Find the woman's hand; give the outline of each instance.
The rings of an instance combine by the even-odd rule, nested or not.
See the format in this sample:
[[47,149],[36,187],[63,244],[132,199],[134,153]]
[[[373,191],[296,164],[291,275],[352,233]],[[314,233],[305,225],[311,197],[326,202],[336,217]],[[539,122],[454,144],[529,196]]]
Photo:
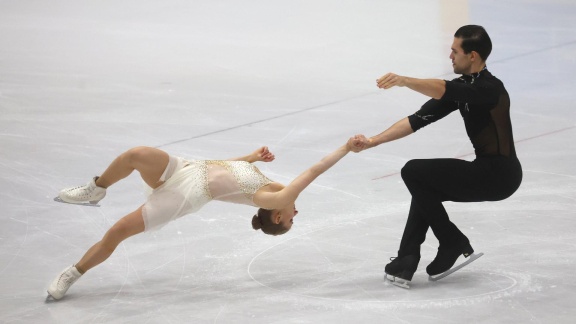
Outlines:
[[268,147],[264,146],[263,146],[252,153],[252,160],[255,161],[270,162],[274,160],[275,158],[274,154],[269,151]]

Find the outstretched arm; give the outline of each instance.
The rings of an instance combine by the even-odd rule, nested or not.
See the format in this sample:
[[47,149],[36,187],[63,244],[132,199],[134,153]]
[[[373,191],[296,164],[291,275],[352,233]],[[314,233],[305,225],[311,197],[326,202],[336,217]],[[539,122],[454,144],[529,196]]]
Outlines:
[[387,74],[378,79],[377,80],[377,87],[384,89],[388,89],[395,86],[406,87],[432,98],[437,99],[441,99],[446,90],[446,81],[439,79],[420,79],[403,76],[392,73],[387,73]]
[[269,151],[268,147],[264,146],[260,148],[249,154],[245,156],[229,159],[231,161],[245,161],[251,163],[259,161],[268,162],[272,162],[275,158],[274,154]]
[[265,192],[254,197],[254,202],[263,208],[270,209],[282,208],[295,202],[300,193],[319,176],[333,166],[350,151],[349,143],[342,146],[322,159],[297,177],[287,186],[278,192]]
[[366,149],[374,147],[387,142],[393,141],[411,134],[414,132],[409,121],[407,117],[397,122],[387,129],[381,133],[370,138],[367,138],[363,135],[356,135],[350,138],[348,144],[353,152],[359,152]]

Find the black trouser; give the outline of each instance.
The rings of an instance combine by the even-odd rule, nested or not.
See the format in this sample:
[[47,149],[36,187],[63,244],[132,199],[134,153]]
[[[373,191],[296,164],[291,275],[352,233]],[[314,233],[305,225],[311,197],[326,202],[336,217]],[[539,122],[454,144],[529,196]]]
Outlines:
[[398,254],[399,257],[412,254],[420,256],[420,246],[425,240],[427,230],[429,226],[437,238],[442,248],[449,248],[468,243],[466,236],[451,222],[443,205],[442,201],[467,202],[494,201],[502,200],[512,195],[520,185],[522,178],[522,170],[519,161],[515,158],[509,158],[501,156],[479,157],[472,162],[456,159],[439,159],[411,160],[402,168],[401,175],[412,196],[409,214]]

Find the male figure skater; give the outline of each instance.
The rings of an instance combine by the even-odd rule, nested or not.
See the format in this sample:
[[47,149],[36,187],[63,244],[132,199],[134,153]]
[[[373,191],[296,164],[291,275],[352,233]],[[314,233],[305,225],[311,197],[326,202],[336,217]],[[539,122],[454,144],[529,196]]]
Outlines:
[[399,121],[381,133],[368,139],[362,135],[356,135],[352,140],[352,150],[357,152],[404,137],[458,110],[462,116],[468,136],[475,150],[476,159],[471,162],[452,158],[411,160],[401,169],[401,175],[412,197],[409,213],[397,256],[385,268],[386,277],[395,284],[407,288],[417,268],[421,256],[420,247],[424,241],[429,226],[439,241],[437,256],[426,268],[431,280],[438,279],[458,269],[453,267],[460,255],[470,257],[466,264],[477,258],[468,239],[449,218],[442,201],[467,202],[492,201],[502,200],[512,195],[519,188],[522,178],[522,170],[515,151],[510,114],[510,98],[502,82],[488,71],[486,61],[492,49],[490,37],[482,26],[468,25],[460,28],[455,33],[450,56],[454,72],[462,76],[450,81],[435,79],[419,79],[388,73],[377,80],[378,88],[389,89],[395,86],[405,87],[431,97],[417,112]]

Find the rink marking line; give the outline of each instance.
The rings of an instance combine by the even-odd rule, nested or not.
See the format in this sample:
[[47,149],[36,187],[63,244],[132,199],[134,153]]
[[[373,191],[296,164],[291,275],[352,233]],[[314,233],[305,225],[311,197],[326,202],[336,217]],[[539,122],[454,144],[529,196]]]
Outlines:
[[[380,93],[380,91],[373,91],[371,92],[362,94],[343,99],[338,100],[331,102],[314,106],[291,112],[243,124],[234,126],[227,128],[191,137],[162,144],[155,147],[158,148],[191,140],[236,129],[243,127],[289,116],[328,106],[334,104],[340,103],[359,98],[361,98]],[[520,54],[494,61],[491,63],[495,64],[517,58],[537,54],[551,50],[557,49],[575,44],[576,44],[576,41],[571,41],[560,44],[543,48],[536,50]],[[441,78],[445,76],[451,75],[451,73],[444,73],[436,78]]]
[[535,54],[539,54],[550,50],[554,50],[569,46],[575,45],[576,44],[576,40],[571,40],[573,41],[570,41],[559,44],[554,45],[523,53],[504,58],[491,62],[491,64],[504,62],[506,61],[513,60],[517,59],[521,57],[530,56]]
[[[373,92],[366,93],[335,101],[306,108],[292,112],[247,123],[199,135],[184,139],[174,141],[158,145],[156,148],[158,148],[182,142],[211,135],[228,131],[255,124],[265,122],[276,119],[320,108],[334,104],[340,103],[359,98],[365,97],[379,93],[379,91],[371,91]],[[491,64],[496,64],[518,58],[532,55],[569,46],[576,44],[576,40],[542,48],[493,61]],[[445,73],[436,77],[440,78],[453,74],[451,73]]]
[[[248,273],[252,280],[264,287],[281,293],[300,297],[304,297],[319,300],[360,303],[376,303],[400,305],[422,305],[452,302],[464,301],[466,302],[487,297],[492,297],[492,299],[497,299],[503,297],[505,292],[519,285],[518,280],[509,275],[492,271],[475,271],[474,273],[482,276],[491,275],[495,275],[506,278],[510,280],[510,284],[502,288],[492,291],[472,295],[448,298],[432,299],[400,300],[388,300],[368,299],[364,300],[360,299],[336,298],[317,296],[309,294],[289,291],[275,288],[256,279],[249,270],[253,262],[262,254],[267,251],[264,251],[253,258],[248,267]],[[346,274],[343,273],[341,276],[331,281],[314,287],[316,289],[321,288],[327,284],[331,284],[343,278]],[[462,271],[470,273],[472,271]],[[518,288],[522,290],[523,286]],[[511,292],[508,294],[512,294],[516,292]],[[495,283],[492,279],[491,282]]]
[[29,217],[29,212],[27,207],[25,210],[26,221],[22,223],[26,224],[26,230],[24,238],[18,246],[17,252],[16,253],[12,255],[9,262],[1,269],[0,274],[0,275],[4,273],[10,266],[14,261],[17,257],[19,257],[22,251],[22,247],[27,243],[30,230]]
[[[428,304],[464,301],[474,300],[480,298],[491,297],[496,299],[502,297],[502,293],[517,286],[522,290],[530,283],[520,285],[517,279],[506,273],[495,271],[486,271],[482,270],[474,272],[482,276],[491,275],[497,275],[509,279],[511,284],[496,290],[473,295],[449,298],[413,300],[370,300],[348,299],[324,297],[278,289],[260,281],[253,276],[251,269],[256,260],[269,251],[281,245],[287,244],[290,241],[300,239],[313,233],[324,231],[328,228],[340,226],[344,224],[336,224],[322,228],[306,232],[271,246],[265,249],[253,257],[246,269],[249,276],[253,281],[266,288],[282,293],[300,297],[305,297],[320,300],[361,303],[377,303],[401,305],[420,304],[424,305]],[[316,287],[321,287],[334,281],[325,284],[321,284]],[[461,272],[471,272],[465,270]],[[340,276],[336,281],[342,278]],[[433,283],[436,285],[439,283]]]
[[174,144],[185,142],[191,140],[208,136],[225,132],[256,124],[267,122],[273,120],[278,119],[289,116],[298,114],[309,111],[352,100],[365,97],[372,95],[378,94],[380,92],[374,91],[362,94],[338,100],[294,111],[283,114],[262,119],[253,121],[239,125],[233,126],[226,128],[194,136],[187,138],[174,141],[162,144],[155,146],[155,148],[159,148]]
[[[515,144],[535,139],[558,133],[576,128],[576,125],[572,125],[574,126],[566,127],[561,129],[555,130],[545,133],[533,136],[523,139],[515,141]],[[370,179],[373,180],[378,180],[386,178],[400,174],[400,172],[395,172],[393,173],[387,174],[376,178]],[[461,155],[455,157],[453,158],[459,159],[468,156],[474,155],[474,153],[469,153]]]
[[[527,171],[526,172],[540,173],[548,175],[554,175],[559,176],[572,178],[576,179],[576,176],[572,175],[565,174],[561,173],[550,172],[538,170],[531,170],[527,169],[523,171]],[[570,198],[573,199],[575,198]]]

